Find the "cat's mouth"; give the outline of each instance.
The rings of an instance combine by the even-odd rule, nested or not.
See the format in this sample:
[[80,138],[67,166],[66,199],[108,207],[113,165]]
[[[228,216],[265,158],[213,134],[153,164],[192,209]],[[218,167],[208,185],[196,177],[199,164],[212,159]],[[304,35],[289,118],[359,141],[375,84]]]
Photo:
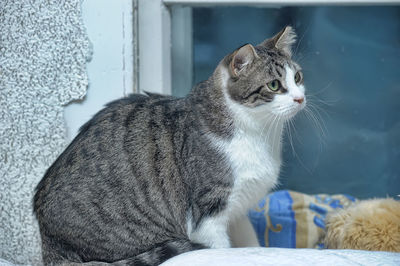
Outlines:
[[288,106],[277,108],[275,115],[276,113],[276,115],[285,119],[290,119],[292,118],[303,109],[305,108],[306,104],[306,99],[304,98],[301,102],[297,102]]

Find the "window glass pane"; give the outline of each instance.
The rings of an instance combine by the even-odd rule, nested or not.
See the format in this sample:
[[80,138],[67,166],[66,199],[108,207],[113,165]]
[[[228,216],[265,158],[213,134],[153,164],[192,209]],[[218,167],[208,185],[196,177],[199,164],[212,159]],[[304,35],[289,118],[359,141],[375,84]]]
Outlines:
[[400,194],[400,40],[400,7],[374,7],[298,7],[276,8],[226,7],[193,8],[193,28],[194,84],[209,77],[221,59],[228,53],[246,43],[258,44],[265,38],[273,35],[286,25],[293,25],[296,29],[299,38],[294,57],[303,66],[308,98],[308,109],[314,115],[305,116],[306,112],[297,116],[291,130],[294,152],[291,147],[289,134],[285,137],[284,159],[285,163],[281,172],[281,188],[287,188],[307,193],[345,193],[362,198],[387,195],[394,196]]

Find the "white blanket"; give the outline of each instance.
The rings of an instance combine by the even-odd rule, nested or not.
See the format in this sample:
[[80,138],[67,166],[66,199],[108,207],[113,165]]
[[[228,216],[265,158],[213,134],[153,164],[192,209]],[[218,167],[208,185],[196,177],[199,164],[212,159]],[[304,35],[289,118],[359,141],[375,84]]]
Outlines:
[[298,249],[276,248],[233,248],[231,249],[209,249],[190,252],[175,257],[163,263],[162,266],[197,266],[204,265],[225,266],[270,265],[294,265],[298,266],[305,265],[338,265],[342,266],[351,265],[400,265],[400,253],[383,252],[352,250],[336,250]]

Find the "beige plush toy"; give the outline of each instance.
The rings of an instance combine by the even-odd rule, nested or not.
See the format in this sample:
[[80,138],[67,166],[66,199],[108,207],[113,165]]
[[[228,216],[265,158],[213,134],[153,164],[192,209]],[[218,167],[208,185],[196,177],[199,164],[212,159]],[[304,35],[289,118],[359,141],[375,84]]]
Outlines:
[[363,200],[356,203],[347,208],[336,211],[329,214],[326,220],[326,226],[325,247],[336,249],[353,249],[366,250],[385,251],[400,252],[400,202],[388,197],[387,199],[381,199]]

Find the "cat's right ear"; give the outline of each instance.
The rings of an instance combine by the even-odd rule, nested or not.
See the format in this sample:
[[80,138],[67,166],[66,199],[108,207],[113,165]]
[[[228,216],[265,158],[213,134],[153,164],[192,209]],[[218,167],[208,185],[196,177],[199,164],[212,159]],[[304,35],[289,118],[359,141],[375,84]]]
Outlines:
[[237,77],[247,69],[255,59],[259,57],[256,52],[254,48],[251,44],[246,44],[235,51],[232,57],[232,59],[230,63],[230,70],[231,74],[233,77]]
[[291,58],[292,55],[292,47],[293,45],[296,41],[297,36],[294,30],[291,26],[286,26],[286,27],[273,37],[264,41],[259,45],[269,48],[275,48],[281,51]]

